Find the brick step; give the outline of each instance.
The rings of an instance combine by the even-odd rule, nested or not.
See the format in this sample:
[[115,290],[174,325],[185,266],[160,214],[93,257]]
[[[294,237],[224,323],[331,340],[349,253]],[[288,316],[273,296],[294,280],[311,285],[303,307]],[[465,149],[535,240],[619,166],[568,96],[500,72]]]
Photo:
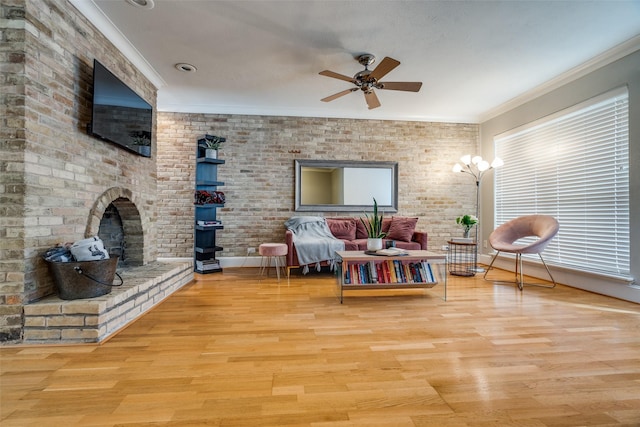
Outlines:
[[55,295],[50,296],[24,306],[24,344],[64,344],[101,342],[117,332],[186,284],[193,280],[193,265],[191,261],[169,261],[167,262],[155,262],[139,267],[130,267],[124,270],[118,271],[124,282],[121,287],[114,287],[109,294],[89,299],[63,300]]

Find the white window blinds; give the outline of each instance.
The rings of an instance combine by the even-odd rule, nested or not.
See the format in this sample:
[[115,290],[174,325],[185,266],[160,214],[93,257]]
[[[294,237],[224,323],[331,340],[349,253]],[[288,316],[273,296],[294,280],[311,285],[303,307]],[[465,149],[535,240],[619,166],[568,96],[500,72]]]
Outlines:
[[630,266],[629,219],[629,183],[628,92],[626,88],[621,88],[592,99],[566,110],[498,136],[494,139],[496,155],[504,160],[505,166],[495,170],[495,226],[522,215],[533,214],[547,214],[556,217],[560,224],[560,232],[544,253],[545,260],[551,263],[581,270],[616,275],[629,275]]

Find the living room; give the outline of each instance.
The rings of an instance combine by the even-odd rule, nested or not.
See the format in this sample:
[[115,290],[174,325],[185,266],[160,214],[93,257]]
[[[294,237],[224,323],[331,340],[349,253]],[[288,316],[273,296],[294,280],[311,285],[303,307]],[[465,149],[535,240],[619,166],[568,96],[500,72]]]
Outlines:
[[[332,294],[335,279],[328,273],[297,274],[289,281],[258,277],[255,269],[239,268],[259,261],[246,250],[265,242],[283,242],[286,220],[298,214],[294,209],[294,159],[319,159],[387,161],[391,155],[399,165],[399,215],[419,217],[417,228],[429,232],[429,247],[436,250],[461,231],[454,218],[475,211],[476,187],[469,177],[450,171],[463,154],[480,154],[491,161],[495,136],[623,85],[629,92],[630,224],[640,221],[640,121],[640,44],[638,38],[592,63],[576,78],[551,82],[535,99],[510,107],[479,123],[331,118],[157,111],[155,145],[149,159],[87,135],[87,124],[91,119],[91,80],[93,59],[102,61],[157,110],[157,87],[67,0],[7,0],[0,5],[2,98],[1,157],[0,339],[1,367],[0,419],[3,425],[265,425],[334,426],[639,425],[637,336],[639,291],[634,279],[640,276],[640,239],[634,226],[630,230],[630,281],[551,267],[560,285],[554,290],[491,285],[478,278],[453,278],[448,302],[427,293],[347,297],[344,305]],[[129,327],[104,342],[67,345],[24,342],[25,308],[55,293],[53,280],[42,255],[49,247],[93,235],[111,202],[122,208],[136,233],[129,250],[150,277],[167,276],[157,265],[174,260],[189,264],[185,276],[154,305],[145,304]],[[208,131],[227,137],[218,155],[227,162],[219,169],[227,202],[219,214],[225,228],[219,235],[225,273],[203,275],[193,284],[192,274],[196,140]],[[482,188],[481,241],[493,230],[493,184],[490,170]],[[57,313],[67,318],[56,326],[71,328],[73,312]],[[483,248],[479,260],[486,265],[492,252]],[[44,330],[46,325],[30,318],[28,326]],[[40,319],[55,314],[41,311]]]
[[[640,127],[638,104],[640,57],[637,40],[616,53],[605,63],[566,83],[559,82],[532,101],[507,110],[481,123],[460,123],[167,112],[157,112],[155,118],[157,129],[156,143],[151,159],[137,156],[87,135],[86,126],[90,119],[92,61],[99,58],[155,107],[157,98],[155,86],[82,15],[68,1],[58,0],[45,3],[28,1],[2,7],[10,25],[10,45],[16,54],[5,60],[15,85],[15,93],[4,95],[7,115],[3,151],[12,166],[5,168],[7,207],[3,271],[6,278],[1,291],[5,304],[3,333],[4,341],[20,341],[23,305],[53,293],[53,284],[41,255],[46,249],[57,244],[82,238],[91,225],[91,209],[106,191],[115,187],[129,193],[139,212],[144,233],[143,258],[145,263],[158,259],[191,258],[193,250],[193,180],[196,139],[206,132],[215,132],[228,138],[219,153],[226,163],[220,172],[228,202],[220,213],[226,229],[219,235],[225,261],[231,266],[243,263],[248,249],[264,242],[282,242],[285,221],[294,215],[294,159],[389,160],[389,152],[399,164],[399,214],[418,217],[418,228],[428,231],[430,248],[439,248],[457,232],[455,217],[475,210],[475,186],[465,177],[452,175],[451,166],[464,154],[480,154],[489,159],[493,156],[493,136],[622,85],[629,88],[630,120],[630,159],[638,159]],[[638,290],[634,286],[598,277],[586,289],[636,301]],[[485,240],[493,228],[492,183],[486,179],[482,188],[481,240]],[[639,173],[631,167],[629,174],[631,192],[630,223],[640,218]],[[631,227],[631,277],[638,277],[640,249]],[[573,272],[559,270],[559,282],[580,287],[589,281]],[[487,262],[489,250],[484,248],[480,259]]]

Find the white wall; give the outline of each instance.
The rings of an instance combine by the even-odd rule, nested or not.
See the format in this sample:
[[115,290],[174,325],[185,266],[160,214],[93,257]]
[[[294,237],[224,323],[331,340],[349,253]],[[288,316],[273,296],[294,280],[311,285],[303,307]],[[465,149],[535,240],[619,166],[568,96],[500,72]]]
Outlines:
[[[545,94],[533,100],[484,122],[480,125],[481,155],[485,158],[492,159],[494,155],[493,137],[499,134],[576,104],[620,86],[626,85],[629,91],[630,185],[630,208],[631,274],[636,284],[640,278],[640,229],[632,226],[640,222],[640,49],[629,55]],[[562,283],[600,293],[634,301],[640,303],[640,286],[602,277],[598,278],[558,271]],[[493,184],[492,175],[486,177],[482,184],[481,218],[481,229],[480,242],[486,240],[494,227],[493,202]],[[483,254],[481,261],[487,261],[490,249],[482,248]]]

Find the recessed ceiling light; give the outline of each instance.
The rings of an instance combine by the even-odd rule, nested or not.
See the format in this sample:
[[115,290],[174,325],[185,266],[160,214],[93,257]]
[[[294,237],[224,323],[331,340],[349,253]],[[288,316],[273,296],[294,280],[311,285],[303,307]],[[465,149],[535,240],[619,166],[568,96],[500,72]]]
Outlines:
[[129,4],[134,6],[139,7],[146,9],[152,9],[154,6],[154,0],[124,0]]
[[186,63],[177,63],[176,65],[175,63],[175,68],[183,72],[193,72],[197,71],[197,68],[194,66],[190,64]]

